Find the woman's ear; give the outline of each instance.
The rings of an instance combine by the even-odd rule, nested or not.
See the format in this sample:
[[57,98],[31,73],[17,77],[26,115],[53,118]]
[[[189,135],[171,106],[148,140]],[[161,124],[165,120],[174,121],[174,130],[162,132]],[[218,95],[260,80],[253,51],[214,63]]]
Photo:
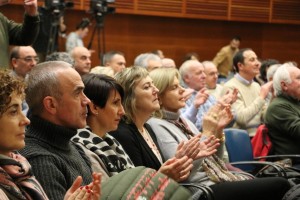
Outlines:
[[88,104],[89,108],[89,111],[92,113],[90,114],[97,115],[98,115],[98,109],[99,109],[93,102],[89,102]]

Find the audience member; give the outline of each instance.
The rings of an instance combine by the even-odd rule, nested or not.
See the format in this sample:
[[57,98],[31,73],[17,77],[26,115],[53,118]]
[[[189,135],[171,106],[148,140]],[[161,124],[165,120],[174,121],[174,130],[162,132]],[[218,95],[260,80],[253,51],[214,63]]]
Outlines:
[[183,61],[183,63],[188,60],[196,60],[200,61],[199,56],[196,52],[192,52],[188,53],[184,56]]
[[74,67],[75,69],[81,76],[90,72],[91,68],[91,55],[90,51],[86,48],[84,47],[80,47],[78,46],[73,49],[70,54],[71,54],[71,56],[74,60]]
[[273,59],[268,59],[263,61],[262,61],[260,69],[260,73],[259,74],[255,76],[254,80],[260,84],[261,85],[262,85],[268,82],[267,77],[267,72],[270,66],[275,64],[279,64],[279,62],[277,60]]
[[30,118],[31,122],[26,131],[26,136],[25,140],[26,144],[25,148],[19,152],[26,157],[31,164],[34,174],[45,190],[50,199],[62,199],[65,193],[75,180],[77,176],[81,176],[83,184],[89,184],[92,180],[92,173],[89,160],[85,155],[80,148],[76,147],[70,140],[76,133],[78,128],[82,128],[86,126],[87,104],[91,101],[83,94],[84,85],[78,73],[74,70],[70,64],[62,61],[51,61],[38,64],[29,74],[26,92],[26,101],[31,112]]
[[261,116],[265,106],[266,102],[266,98],[272,87],[272,82],[267,83],[261,87],[259,84],[253,81],[254,77],[259,73],[260,63],[255,53],[252,49],[246,48],[247,49],[242,49],[237,52],[233,59],[234,66],[237,73],[233,78],[224,84],[223,93],[226,91],[236,89],[238,90],[238,97],[235,103],[232,104],[233,107],[236,113],[236,119],[235,123],[233,127],[242,129],[247,130],[251,138],[255,135],[257,127],[261,124]]
[[218,69],[220,81],[222,81],[226,80],[229,74],[232,73],[233,69],[233,59],[234,55],[238,52],[241,40],[242,39],[238,36],[234,36],[231,40],[229,45],[222,47],[221,49],[216,55],[213,59],[213,62],[217,68]]
[[156,49],[158,50],[154,50],[150,53],[152,53],[159,56],[161,59],[165,58],[164,54],[162,50]]
[[115,74],[123,70],[126,66],[126,61],[123,53],[118,51],[111,51],[106,53],[105,53],[103,57],[103,65],[112,69],[113,69],[114,73]]
[[162,66],[162,67],[169,68],[176,68],[176,65],[174,60],[170,58],[163,58],[162,60],[161,58]]
[[270,65],[270,66],[267,71],[267,76],[266,74],[267,80],[268,82],[273,80],[273,77],[278,68],[282,65],[278,64],[273,64],[275,65]]
[[278,68],[273,78],[273,85],[275,93],[275,97],[269,105],[265,114],[265,123],[269,130],[269,135],[271,139],[273,145],[273,149],[275,154],[299,154],[300,150],[300,106],[299,102],[300,98],[300,69],[291,63],[285,63]]
[[39,59],[34,49],[30,46],[14,46],[16,47],[12,48],[10,55],[11,65],[12,63],[12,70],[13,68],[12,74],[24,80],[26,76],[31,70],[39,61]]
[[97,74],[104,74],[111,77],[114,77],[114,73],[113,69],[109,67],[97,66],[95,67],[93,67],[90,72],[90,73]]
[[217,83],[218,81],[218,71],[214,63],[210,61],[203,61],[202,64],[204,68],[204,71],[206,75],[206,87],[209,94],[213,96],[217,99],[221,97],[221,93],[223,88],[223,86]]
[[67,37],[66,44],[66,50],[67,52],[71,52],[75,47],[84,47],[84,44],[82,39],[87,36],[87,35],[89,31],[88,26],[89,28],[90,22],[88,18],[83,18],[81,22],[76,26],[76,31],[74,32],[69,33]]
[[63,61],[68,63],[73,66],[74,66],[74,60],[69,53],[63,52],[54,52],[49,55],[47,55],[45,61]]
[[39,22],[40,22],[37,9],[37,0],[28,0],[24,2],[25,14],[23,24],[18,24],[13,21],[8,19],[0,12],[0,28],[1,32],[0,37],[0,67],[5,68],[9,68],[9,45],[13,45],[24,46],[31,45],[35,40],[38,34],[39,30]]
[[137,56],[134,61],[134,66],[136,66],[143,67],[149,71],[151,71],[157,68],[163,67],[162,66],[161,58],[158,56],[154,54],[150,53],[144,53]]
[[208,94],[206,87],[206,75],[204,72],[204,67],[199,61],[195,60],[188,60],[183,63],[179,69],[182,80],[187,88],[193,89],[194,91],[189,99],[186,100],[186,106],[181,111],[183,116],[190,120],[195,124],[199,131],[203,130],[202,129],[202,122],[204,114],[207,112],[212,105],[216,104],[216,100],[213,96]]
[[192,165],[192,160],[185,156],[178,158],[174,157],[166,161],[163,157],[159,148],[155,135],[152,130],[146,122],[155,110],[159,109],[159,103],[157,95],[158,91],[156,87],[153,84],[147,70],[144,68],[136,66],[136,67],[127,68],[116,74],[116,79],[123,88],[125,92],[123,104],[125,110],[125,114],[119,125],[117,130],[110,133],[123,147],[135,166],[144,166],[155,169],[180,182],[186,179],[189,175]]
[[[263,178],[248,180],[246,176],[237,173],[233,174],[225,168],[225,164],[214,155],[216,146],[212,145],[212,141],[208,141],[202,144],[202,148],[197,156],[194,157],[194,166],[190,176],[187,181],[191,183],[209,186],[212,189],[215,200],[238,199],[281,199],[289,187],[288,181],[282,178]],[[197,138],[196,143],[200,139],[193,135],[200,135],[196,127],[187,119],[180,117],[179,109],[184,106],[183,93],[184,89],[179,84],[179,75],[177,71],[172,69],[157,69],[149,73],[153,79],[153,83],[159,88],[159,98],[161,107],[155,118],[151,118],[147,123],[151,126],[158,139],[158,142],[164,156],[167,158],[174,156],[178,147],[180,142],[187,141],[191,138]],[[209,126],[204,127],[202,139],[206,137],[212,137],[211,134],[217,137],[224,144],[223,128],[231,121],[232,116],[230,112],[230,106],[224,106],[216,105],[215,109],[211,109],[204,120]],[[277,187],[278,193],[274,195],[274,187]],[[157,118],[162,114],[163,119]],[[233,178],[225,179],[226,176]],[[218,169],[222,165],[222,169]]]
[[122,100],[124,96],[123,88],[111,77],[104,75],[90,73],[82,77],[85,87],[84,92],[91,101],[88,106],[87,126],[82,129],[78,129],[77,134],[72,139],[76,144],[83,148],[85,152],[88,156],[91,162],[92,168],[94,172],[101,172],[103,181],[107,180],[110,177],[117,174],[122,171],[134,167],[132,162],[122,147],[108,132],[117,129],[120,119],[124,114],[124,110],[122,104]]
[[[40,184],[32,174],[31,166],[25,158],[19,154],[16,150],[23,148],[25,144],[24,140],[26,127],[30,122],[28,118],[21,112],[21,103],[24,97],[24,85],[23,81],[12,77],[6,72],[0,71],[0,86],[1,84],[0,93],[0,123],[1,129],[0,133],[1,137],[0,147],[1,151],[0,156],[0,199],[4,200],[13,199],[32,199],[43,200],[48,198]],[[67,192],[64,197],[65,200],[82,199],[99,199],[100,191],[100,175],[95,174],[94,177],[93,186],[91,185],[83,188],[79,188],[81,181],[80,177],[75,180],[71,187]],[[44,173],[47,173],[47,169],[43,167]],[[89,190],[93,190],[92,194]]]

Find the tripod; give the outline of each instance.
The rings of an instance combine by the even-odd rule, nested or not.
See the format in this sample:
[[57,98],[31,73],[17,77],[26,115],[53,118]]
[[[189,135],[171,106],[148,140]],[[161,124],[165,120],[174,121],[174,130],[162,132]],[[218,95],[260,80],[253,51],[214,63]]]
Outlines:
[[96,32],[97,30],[97,45],[98,55],[100,62],[100,66],[103,60],[103,56],[105,52],[105,42],[104,25],[104,14],[103,14],[99,12],[95,14],[94,18],[96,21],[96,23],[94,27],[90,41],[88,45],[88,49],[91,49],[94,38]]
[[51,25],[50,30],[48,43],[47,48],[46,55],[48,55],[52,53],[56,50],[57,39],[58,35],[59,20],[60,16],[59,13],[53,12],[51,15]]

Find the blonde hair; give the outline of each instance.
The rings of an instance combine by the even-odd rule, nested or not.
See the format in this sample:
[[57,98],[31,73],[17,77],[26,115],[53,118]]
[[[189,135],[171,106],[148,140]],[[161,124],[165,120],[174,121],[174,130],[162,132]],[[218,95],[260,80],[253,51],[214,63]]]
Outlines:
[[90,72],[90,73],[97,74],[104,74],[108,76],[112,77],[114,76],[114,72],[112,68],[108,67],[101,66],[97,66],[93,68],[92,68]]
[[[152,79],[155,86],[159,91],[158,95],[159,97],[164,94],[165,91],[173,84],[175,77],[179,79],[177,80],[180,80],[180,76],[179,71],[175,68],[159,68],[150,72],[150,74],[149,74]],[[160,107],[160,110],[156,111],[154,114],[155,117],[162,117],[162,112]]]
[[124,93],[125,93],[123,101],[123,105],[125,112],[125,116],[127,124],[128,123],[134,122],[135,116],[136,118],[135,114],[137,110],[136,105],[136,99],[135,90],[137,83],[148,76],[149,76],[149,72],[144,68],[142,67],[135,66],[127,68],[126,68],[120,72],[118,72],[115,76],[115,78],[120,85],[124,88]]

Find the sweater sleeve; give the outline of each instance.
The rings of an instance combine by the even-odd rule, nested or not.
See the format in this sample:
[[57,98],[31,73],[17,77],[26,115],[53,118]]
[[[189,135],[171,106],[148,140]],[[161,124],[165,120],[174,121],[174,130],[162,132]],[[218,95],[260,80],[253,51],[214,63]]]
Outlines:
[[69,188],[67,186],[67,182],[65,178],[65,175],[59,170],[57,166],[56,161],[52,156],[36,156],[38,157],[31,158],[29,161],[32,166],[32,170],[33,170],[35,176],[42,186],[43,188],[50,200],[64,199],[66,192]]
[[9,34],[9,42],[12,46],[13,45],[25,46],[33,44],[39,32],[39,25],[40,21],[39,16],[30,16],[25,14],[23,24],[19,24],[7,19],[8,28]]

